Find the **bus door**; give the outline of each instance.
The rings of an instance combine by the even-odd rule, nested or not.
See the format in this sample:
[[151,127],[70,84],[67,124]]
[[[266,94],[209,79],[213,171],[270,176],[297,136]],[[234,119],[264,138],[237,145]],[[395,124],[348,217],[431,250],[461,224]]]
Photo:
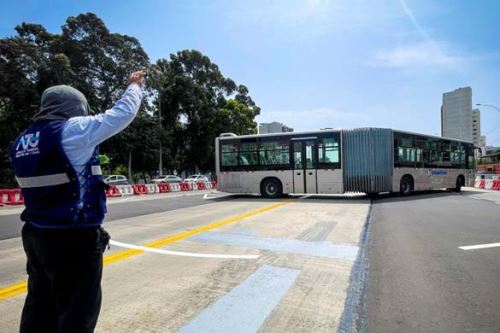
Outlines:
[[294,193],[317,193],[317,178],[316,173],[317,165],[316,138],[292,138],[293,148],[293,171]]

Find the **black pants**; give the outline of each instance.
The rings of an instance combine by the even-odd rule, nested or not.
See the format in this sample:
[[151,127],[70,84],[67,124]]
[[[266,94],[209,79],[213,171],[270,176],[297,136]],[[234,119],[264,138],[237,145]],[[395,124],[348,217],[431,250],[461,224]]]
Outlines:
[[22,314],[20,329],[21,333],[36,332],[52,332],[63,333],[93,332],[97,322],[101,304],[101,282],[103,262],[103,253],[110,236],[100,227],[94,227],[74,229],[42,229],[33,226],[29,223],[25,223],[22,233],[23,245],[27,256],[28,292]]

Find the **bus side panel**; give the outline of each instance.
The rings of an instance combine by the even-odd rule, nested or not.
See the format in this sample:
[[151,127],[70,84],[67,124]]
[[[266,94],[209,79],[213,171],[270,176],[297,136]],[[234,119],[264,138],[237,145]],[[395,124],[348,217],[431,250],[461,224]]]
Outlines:
[[414,180],[414,191],[436,190],[444,188],[455,188],[457,177],[462,174],[465,178],[465,185],[469,185],[469,170],[463,169],[433,168],[394,168],[393,185],[393,192],[399,192],[401,178],[405,175],[411,175]]
[[239,172],[235,171],[227,172],[220,172],[218,179],[218,190],[222,192],[235,193],[241,193],[256,194],[260,193],[260,185],[263,179],[267,177],[273,177],[279,179],[283,185],[283,194],[293,193],[293,175],[291,170],[268,170],[266,171],[243,171]]
[[319,194],[336,194],[343,193],[343,175],[341,169],[317,169],[317,189]]

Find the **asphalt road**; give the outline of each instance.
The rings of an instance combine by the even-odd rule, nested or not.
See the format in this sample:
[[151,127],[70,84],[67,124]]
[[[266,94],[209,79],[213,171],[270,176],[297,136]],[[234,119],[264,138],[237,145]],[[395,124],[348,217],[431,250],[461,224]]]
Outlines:
[[463,251],[459,246],[500,242],[500,205],[487,200],[475,200],[468,194],[434,193],[416,195],[406,198],[390,197],[374,200],[372,204],[371,231],[367,244],[368,262],[368,273],[364,309],[364,324],[366,332],[500,332],[500,247]]
[[[208,204],[220,200],[229,200],[233,198],[229,196],[218,199],[206,200],[203,199],[204,193],[194,195],[173,197],[167,195],[161,198],[138,201],[125,201],[108,205],[108,213],[104,222],[107,223],[124,218],[135,217],[150,214],[163,212],[190,207]],[[20,214],[16,212],[12,214],[0,216],[0,240],[10,239],[11,238],[20,237],[21,231],[23,224],[20,218]]]

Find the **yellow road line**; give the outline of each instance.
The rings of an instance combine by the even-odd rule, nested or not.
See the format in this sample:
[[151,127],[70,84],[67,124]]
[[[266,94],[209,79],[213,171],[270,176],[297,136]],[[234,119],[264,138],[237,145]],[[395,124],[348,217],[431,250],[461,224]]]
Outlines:
[[[245,213],[231,217],[206,225],[190,230],[186,231],[161,239],[148,243],[143,246],[148,247],[159,248],[195,235],[246,219],[265,212],[285,205],[294,200],[288,200],[270,205]],[[27,292],[27,282],[23,281],[0,289],[0,301],[6,299],[10,298],[23,293]],[[142,253],[145,251],[132,249],[118,252],[114,254],[104,257],[103,262],[105,266],[118,262]]]

